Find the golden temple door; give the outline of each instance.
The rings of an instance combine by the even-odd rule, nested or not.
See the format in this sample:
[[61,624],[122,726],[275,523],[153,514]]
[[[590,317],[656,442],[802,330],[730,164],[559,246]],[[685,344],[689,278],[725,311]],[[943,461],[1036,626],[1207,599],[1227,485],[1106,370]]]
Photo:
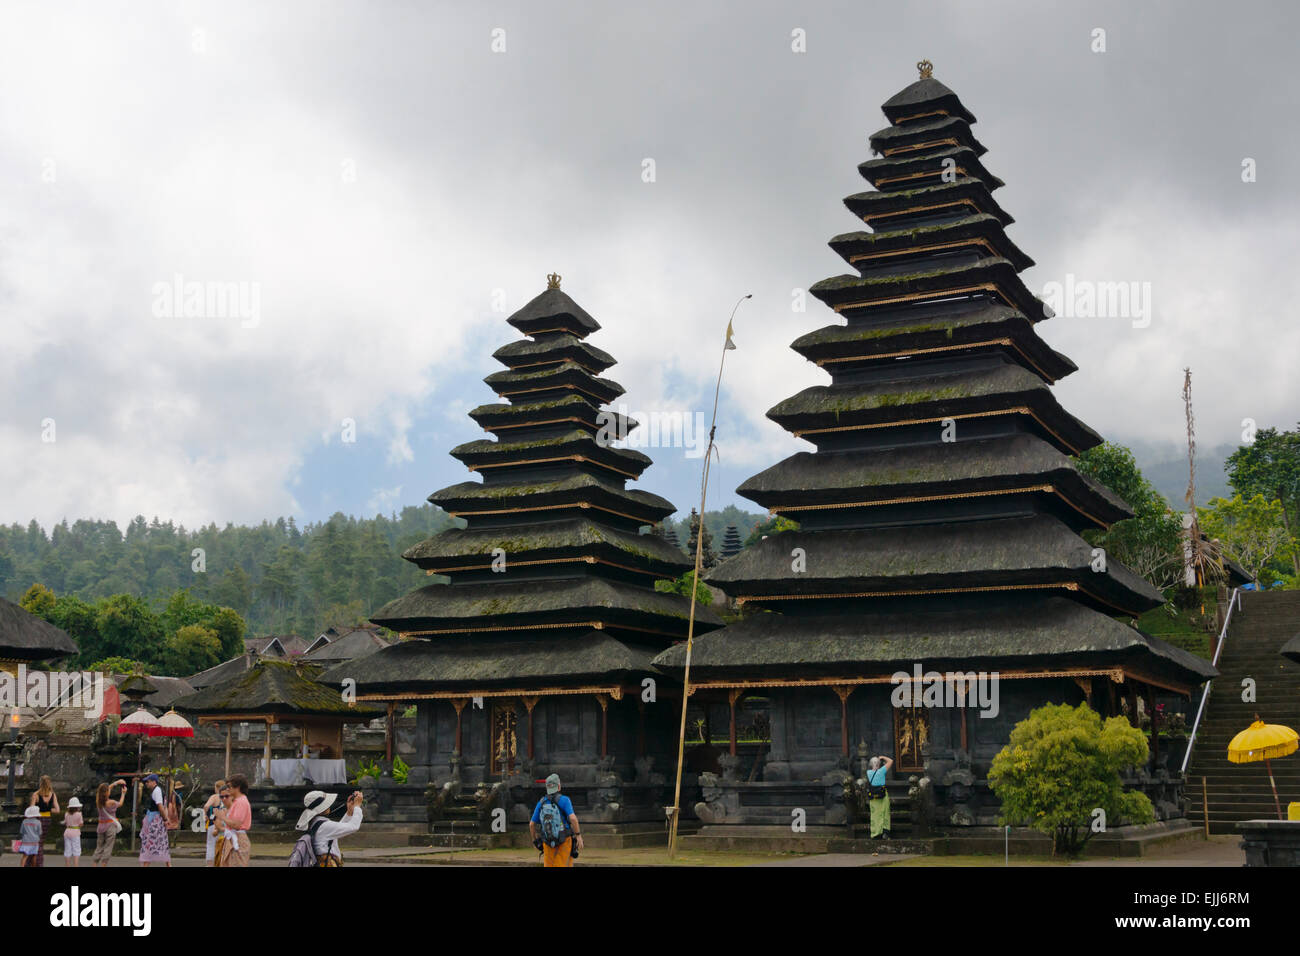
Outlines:
[[491,737],[490,774],[495,776],[513,772],[517,751],[517,715],[512,703],[493,703],[491,715]]
[[930,727],[927,709],[923,707],[901,707],[894,709],[895,754],[896,768],[902,772],[920,771],[924,769],[923,747],[930,741]]

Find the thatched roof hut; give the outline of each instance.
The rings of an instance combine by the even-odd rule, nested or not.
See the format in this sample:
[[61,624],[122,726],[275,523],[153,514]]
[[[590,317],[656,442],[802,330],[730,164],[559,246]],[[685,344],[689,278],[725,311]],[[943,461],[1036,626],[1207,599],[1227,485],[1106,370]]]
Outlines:
[[6,599],[0,597],[0,661],[26,662],[47,660],[77,654],[79,649],[76,643],[67,633]]

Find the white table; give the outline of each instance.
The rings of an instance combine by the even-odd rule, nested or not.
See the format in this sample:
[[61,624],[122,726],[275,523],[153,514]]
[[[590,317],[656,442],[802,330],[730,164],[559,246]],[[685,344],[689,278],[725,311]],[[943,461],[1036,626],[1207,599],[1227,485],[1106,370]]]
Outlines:
[[271,759],[271,777],[276,786],[287,786],[292,784],[298,775],[300,766],[302,776],[309,779],[316,785],[346,784],[346,768],[344,759],[295,758]]

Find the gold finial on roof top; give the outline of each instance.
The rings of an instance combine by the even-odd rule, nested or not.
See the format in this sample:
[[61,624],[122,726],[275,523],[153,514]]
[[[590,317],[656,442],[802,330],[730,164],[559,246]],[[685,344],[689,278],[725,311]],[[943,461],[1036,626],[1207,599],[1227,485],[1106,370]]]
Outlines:
[[924,79],[931,78],[933,70],[933,64],[928,60],[923,60],[917,63],[917,67],[920,74],[920,79]]
[[560,289],[561,276],[556,273],[550,273],[547,277],[547,289]]

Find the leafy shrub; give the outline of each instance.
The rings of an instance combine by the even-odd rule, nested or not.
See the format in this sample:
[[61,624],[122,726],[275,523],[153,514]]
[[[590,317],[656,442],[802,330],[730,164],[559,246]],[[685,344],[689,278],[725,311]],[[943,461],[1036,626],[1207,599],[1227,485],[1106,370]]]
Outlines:
[[1002,803],[1002,823],[1028,826],[1053,837],[1053,853],[1077,858],[1094,832],[1095,810],[1102,810],[1107,825],[1152,822],[1155,813],[1145,793],[1123,791],[1120,774],[1123,767],[1145,764],[1149,747],[1143,734],[1120,716],[1102,722],[1098,714],[1085,704],[1074,707],[1050,704],[1035,710],[1013,729],[1008,745],[995,757],[989,775],[989,785]]

